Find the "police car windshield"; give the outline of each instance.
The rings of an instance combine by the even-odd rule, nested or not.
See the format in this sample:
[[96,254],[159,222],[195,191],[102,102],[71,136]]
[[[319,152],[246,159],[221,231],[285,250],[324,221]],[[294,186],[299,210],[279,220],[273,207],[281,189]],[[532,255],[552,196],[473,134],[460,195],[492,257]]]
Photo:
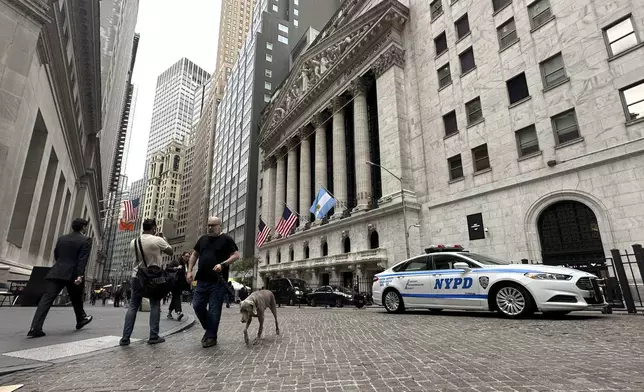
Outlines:
[[508,262],[503,260],[496,259],[491,257],[473,253],[466,253],[464,255],[482,264],[487,265],[505,265],[512,264]]

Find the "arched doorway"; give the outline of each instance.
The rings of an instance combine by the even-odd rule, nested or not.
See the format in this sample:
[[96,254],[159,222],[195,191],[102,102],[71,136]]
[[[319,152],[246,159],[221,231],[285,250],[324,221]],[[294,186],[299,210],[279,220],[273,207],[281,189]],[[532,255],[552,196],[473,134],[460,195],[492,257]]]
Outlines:
[[597,261],[605,259],[605,255],[597,219],[593,211],[586,205],[578,201],[567,200],[557,202],[544,209],[538,219],[537,224],[541,246],[543,263],[550,265],[564,264],[571,261]]
[[379,237],[378,232],[374,230],[375,231],[371,232],[369,237],[370,243],[370,249],[375,249],[379,248]]

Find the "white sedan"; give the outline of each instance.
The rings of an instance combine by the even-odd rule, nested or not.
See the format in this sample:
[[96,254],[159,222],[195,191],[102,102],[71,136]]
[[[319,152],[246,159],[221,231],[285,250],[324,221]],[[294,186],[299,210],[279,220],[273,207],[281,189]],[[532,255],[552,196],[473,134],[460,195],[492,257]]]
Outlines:
[[595,275],[578,270],[554,266],[514,264],[477,254],[466,252],[458,246],[453,248],[438,247],[426,248],[427,254],[411,258],[375,275],[373,285],[373,300],[376,305],[383,305],[389,313],[401,312],[406,309],[421,308],[437,311],[444,309],[479,310],[499,311],[504,316],[515,318],[525,316],[537,311],[545,313],[561,315],[577,310],[602,309],[607,306]]

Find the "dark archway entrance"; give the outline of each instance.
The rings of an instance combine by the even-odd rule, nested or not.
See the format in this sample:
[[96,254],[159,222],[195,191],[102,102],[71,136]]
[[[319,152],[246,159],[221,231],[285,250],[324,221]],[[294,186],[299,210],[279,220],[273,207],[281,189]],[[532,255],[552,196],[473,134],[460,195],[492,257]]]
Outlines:
[[370,249],[375,249],[379,248],[379,237],[378,232],[374,230],[370,235],[369,238],[370,245]]
[[540,215],[537,222],[542,252],[542,259],[544,264],[553,265],[561,265],[573,261],[598,261],[606,259],[596,216],[588,206],[576,201],[560,201],[546,208]]

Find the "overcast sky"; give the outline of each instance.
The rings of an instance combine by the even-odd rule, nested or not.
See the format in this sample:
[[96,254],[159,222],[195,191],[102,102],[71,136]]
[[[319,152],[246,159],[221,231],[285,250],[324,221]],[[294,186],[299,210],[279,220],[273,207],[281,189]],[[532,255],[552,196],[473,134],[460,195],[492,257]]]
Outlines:
[[126,172],[130,184],[143,177],[148,136],[150,128],[157,76],[183,57],[187,58],[210,73],[214,72],[216,61],[221,0],[140,0],[136,32],[141,34],[133,76],[133,84],[138,87],[138,96]]

